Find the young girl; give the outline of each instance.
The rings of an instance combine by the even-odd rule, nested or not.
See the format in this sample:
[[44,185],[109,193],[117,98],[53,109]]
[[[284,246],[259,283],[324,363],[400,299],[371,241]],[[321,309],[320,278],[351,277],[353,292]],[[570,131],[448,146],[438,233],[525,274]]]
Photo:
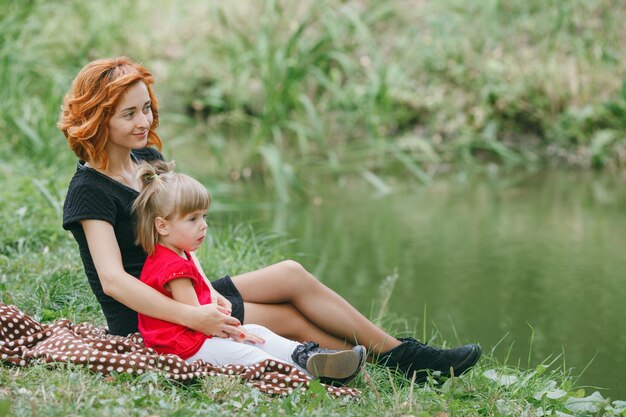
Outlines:
[[211,281],[215,303],[193,306],[175,301],[138,280],[146,257],[144,250],[137,245],[130,208],[137,197],[140,186],[135,175],[139,161],[161,160],[161,140],[156,132],[159,122],[158,104],[152,89],[154,79],[146,68],[124,57],[90,61],[76,76],[65,98],[57,126],[63,133],[78,159],[75,173],[68,187],[63,214],[63,227],[72,233],[77,242],[87,278],[105,316],[111,333],[124,336],[137,331],[137,313],[173,322],[205,334],[224,338],[239,334],[239,323],[264,325],[282,336],[294,340],[315,340],[326,348],[341,349],[360,343],[367,346],[372,361],[399,370],[410,379],[417,372],[416,382],[425,380],[429,369],[448,376],[452,367],[456,376],[471,368],[480,359],[481,349],[475,344],[446,349],[427,346],[413,339],[396,339],[371,322],[338,294],[318,280],[299,263],[289,260],[231,277],[227,276]]
[[[136,215],[136,230],[137,242],[148,255],[141,274],[140,280],[165,295],[179,302],[194,306],[215,302],[210,286],[191,254],[201,245],[206,236],[207,226],[205,219],[210,203],[208,192],[199,182],[188,176],[172,172],[173,163],[156,162],[152,165],[145,162],[139,166],[138,175],[144,186],[132,207]],[[351,350],[329,350],[320,348],[317,343],[311,342],[303,344],[286,339],[259,325],[244,325],[240,327],[240,333],[230,339],[214,338],[188,328],[139,313],[138,324],[146,345],[164,354],[173,353],[190,362],[200,359],[219,366],[228,364],[251,365],[266,359],[273,359],[294,365],[325,382],[346,383],[358,373],[365,362],[366,352],[365,347],[357,345]]]

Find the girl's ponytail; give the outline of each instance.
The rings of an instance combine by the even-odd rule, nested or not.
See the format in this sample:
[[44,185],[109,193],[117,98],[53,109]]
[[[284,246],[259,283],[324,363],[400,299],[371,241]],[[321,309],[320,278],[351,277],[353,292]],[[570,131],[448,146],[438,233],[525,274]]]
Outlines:
[[166,201],[169,195],[165,192],[166,186],[166,176],[173,175],[174,162],[155,161],[151,163],[142,161],[137,170],[137,175],[141,183],[141,192],[133,204],[132,209],[136,217],[136,243],[142,247],[149,255],[153,254],[158,238],[154,225],[156,217],[162,216],[163,207],[171,205]]
[[154,180],[159,180],[159,175],[171,172],[173,172],[175,167],[175,162],[155,161],[149,163],[145,161],[141,161],[137,169],[137,175],[140,180],[142,188],[142,192],[148,186],[154,182]]

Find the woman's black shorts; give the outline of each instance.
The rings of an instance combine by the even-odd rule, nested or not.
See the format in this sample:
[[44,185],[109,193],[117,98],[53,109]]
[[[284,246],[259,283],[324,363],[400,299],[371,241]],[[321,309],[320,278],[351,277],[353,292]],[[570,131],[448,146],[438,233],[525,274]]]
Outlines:
[[244,321],[244,307],[243,300],[241,295],[235,286],[230,276],[228,275],[217,280],[211,282],[213,288],[232,303],[232,316],[238,319],[243,325]]

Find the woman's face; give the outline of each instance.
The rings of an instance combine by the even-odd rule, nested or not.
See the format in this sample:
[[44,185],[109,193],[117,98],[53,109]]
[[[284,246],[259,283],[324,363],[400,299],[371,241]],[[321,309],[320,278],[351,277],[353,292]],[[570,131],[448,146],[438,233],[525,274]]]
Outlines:
[[150,97],[146,85],[140,81],[131,86],[122,98],[108,124],[109,130],[109,135],[106,147],[110,154],[113,148],[134,149],[138,149],[146,147],[149,129],[153,121],[153,117]]

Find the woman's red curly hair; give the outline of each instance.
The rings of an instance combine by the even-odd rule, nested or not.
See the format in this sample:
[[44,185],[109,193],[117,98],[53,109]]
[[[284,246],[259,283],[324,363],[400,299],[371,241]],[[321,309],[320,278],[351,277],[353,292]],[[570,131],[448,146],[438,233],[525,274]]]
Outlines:
[[151,103],[153,122],[149,129],[147,144],[156,146],[160,151],[162,144],[161,140],[155,131],[159,122],[157,101],[154,95],[151,86],[154,82],[152,75],[145,67],[135,63],[126,57],[94,60],[83,67],[74,80],[69,91],[65,96],[57,126],[64,134],[71,148],[80,159],[88,162],[97,168],[108,169],[109,158],[105,148],[109,134],[109,122],[115,111],[116,107],[129,88],[138,82],[143,82],[147,87]]

